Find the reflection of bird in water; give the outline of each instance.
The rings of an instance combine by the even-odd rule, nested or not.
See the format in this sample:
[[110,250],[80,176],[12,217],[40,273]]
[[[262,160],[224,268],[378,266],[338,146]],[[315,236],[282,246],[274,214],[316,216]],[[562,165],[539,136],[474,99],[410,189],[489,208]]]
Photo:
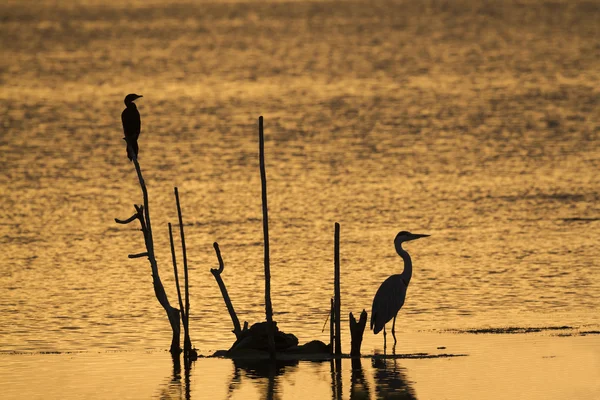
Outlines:
[[396,363],[397,359],[373,358],[372,363],[374,370],[375,390],[377,399],[393,399],[416,400],[416,394],[405,375],[404,368],[398,367]]
[[128,159],[132,160],[134,156],[137,158],[138,150],[138,145],[137,141],[141,130],[141,122],[140,115],[134,102],[137,99],[142,97],[141,95],[133,94],[128,94],[125,98],[124,102],[126,107],[121,116],[125,138],[123,139],[128,143],[127,150]]
[[394,340],[394,344],[396,343],[395,330],[396,317],[398,312],[404,304],[407,290],[412,274],[412,262],[410,256],[402,247],[402,243],[420,238],[430,236],[423,234],[415,234],[405,231],[400,231],[393,242],[397,252],[404,261],[404,271],[400,274],[396,274],[389,277],[381,284],[373,300],[370,326],[375,335],[383,329],[384,333],[384,348],[386,336],[385,324],[393,318],[392,333]]
[[230,384],[228,398],[231,398],[235,389],[240,386],[242,374],[239,372],[243,371],[245,376],[251,379],[256,379],[262,384],[264,391],[262,398],[269,400],[280,399],[280,390],[277,386],[278,381],[278,377],[286,372],[291,373],[296,369],[299,362],[298,360],[279,360],[272,362],[259,359],[233,359],[234,367],[234,374]]

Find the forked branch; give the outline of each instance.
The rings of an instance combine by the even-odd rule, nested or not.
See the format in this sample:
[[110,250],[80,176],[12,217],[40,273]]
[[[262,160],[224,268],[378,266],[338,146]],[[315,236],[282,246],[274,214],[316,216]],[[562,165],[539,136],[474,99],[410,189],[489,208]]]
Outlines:
[[143,206],[134,204],[137,213],[125,220],[114,219],[119,224],[129,223],[136,219],[140,220],[141,229],[143,233],[145,245],[147,252],[134,254],[129,256],[131,258],[138,258],[147,256],[151,266],[155,295],[157,299],[166,312],[173,332],[172,341],[170,351],[173,355],[177,354],[181,351],[180,346],[180,319],[179,310],[171,306],[162,283],[159,276],[157,263],[154,252],[154,248],[148,202],[148,194],[139,164],[135,155],[132,160],[134,164],[143,196]]

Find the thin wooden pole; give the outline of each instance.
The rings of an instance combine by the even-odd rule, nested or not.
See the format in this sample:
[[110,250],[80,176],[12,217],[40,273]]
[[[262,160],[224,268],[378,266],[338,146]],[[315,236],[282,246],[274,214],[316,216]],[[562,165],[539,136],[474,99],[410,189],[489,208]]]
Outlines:
[[334,304],[334,300],[332,297],[330,300],[330,343],[331,349],[330,353],[334,355],[334,346],[335,348],[334,341],[335,335],[334,331],[335,311]]
[[263,118],[261,115],[259,118],[259,158],[261,178],[262,198],[263,225],[264,239],[264,264],[265,286],[265,308],[267,324],[269,353],[271,359],[275,359],[275,347],[274,338],[273,313],[270,292],[270,269],[269,246],[268,223],[267,187],[264,148],[264,141]]
[[185,321],[185,313],[181,293],[178,275],[177,265],[172,231],[172,227],[171,223],[168,223],[169,233],[170,244],[172,257],[172,261],[174,270],[174,274],[177,292],[179,304],[182,316],[182,320]]
[[189,297],[189,290],[188,269],[186,248],[183,222],[178,190],[175,186],[174,191],[176,200],[182,247],[184,271],[184,282],[185,304],[185,312],[183,313],[184,341],[184,355],[188,355],[192,348],[189,332],[189,310],[190,306]]
[[341,344],[341,318],[340,279],[340,225],[336,221],[335,225],[334,256],[334,291],[335,313],[335,355],[339,357],[342,353]]

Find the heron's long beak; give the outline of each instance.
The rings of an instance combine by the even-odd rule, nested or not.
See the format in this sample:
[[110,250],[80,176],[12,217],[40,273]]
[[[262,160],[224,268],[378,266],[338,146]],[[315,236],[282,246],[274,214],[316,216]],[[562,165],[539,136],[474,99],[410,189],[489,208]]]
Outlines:
[[429,237],[431,235],[425,234],[411,234],[411,237],[407,240],[414,240],[425,237]]

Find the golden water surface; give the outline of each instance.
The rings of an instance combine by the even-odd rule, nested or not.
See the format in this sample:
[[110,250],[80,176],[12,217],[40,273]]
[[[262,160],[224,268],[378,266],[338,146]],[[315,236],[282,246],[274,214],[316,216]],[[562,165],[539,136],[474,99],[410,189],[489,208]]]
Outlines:
[[[257,116],[265,117],[273,307],[279,328],[297,335],[301,342],[330,339],[322,330],[333,291],[333,222],[341,223],[342,315],[369,308],[380,282],[403,267],[392,243],[400,229],[432,236],[406,245],[415,267],[405,306],[398,315],[399,351],[431,351],[435,346],[419,347],[419,333],[491,327],[568,326],[577,331],[597,331],[600,325],[600,138],[600,8],[596,1],[314,1],[269,2],[8,0],[0,4],[0,250],[0,352],[154,351],[168,348],[171,333],[164,312],[154,297],[148,260],[126,258],[145,249],[138,226],[114,224],[114,218],[128,218],[142,199],[133,165],[127,160],[120,119],[125,94],[143,94],[137,102],[142,118],[139,159],[147,184],[160,273],[172,304],[177,305],[166,224],[178,221],[172,187],[180,188],[190,269],[192,340],[204,355],[232,344],[231,323],[210,269],[218,266],[211,243],[219,242],[225,263],[223,276],[239,318],[253,324],[264,319],[263,247],[257,133]],[[382,338],[366,331],[363,354],[382,348]]]

